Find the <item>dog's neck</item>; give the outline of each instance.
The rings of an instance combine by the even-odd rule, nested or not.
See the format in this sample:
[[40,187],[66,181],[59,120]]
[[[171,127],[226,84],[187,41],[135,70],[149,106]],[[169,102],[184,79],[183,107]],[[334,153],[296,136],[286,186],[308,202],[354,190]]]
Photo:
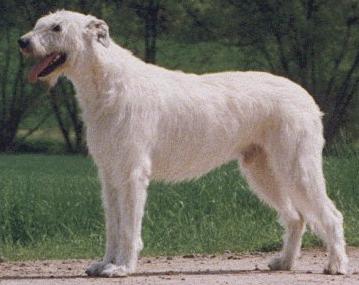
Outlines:
[[[89,122],[97,120],[111,111],[110,109],[119,104],[121,97],[119,90],[125,90],[126,80],[133,69],[132,65],[144,67],[146,64],[138,59],[125,49],[121,48],[111,41],[110,46],[106,48],[99,45],[88,49],[81,54],[75,62],[76,68],[66,75],[74,84],[76,91],[76,96],[83,112],[83,116],[87,117],[90,113],[92,118],[86,118],[86,121]],[[94,118],[93,114],[98,114]],[[118,91],[115,95],[114,90]],[[108,54],[114,55],[109,57]]]

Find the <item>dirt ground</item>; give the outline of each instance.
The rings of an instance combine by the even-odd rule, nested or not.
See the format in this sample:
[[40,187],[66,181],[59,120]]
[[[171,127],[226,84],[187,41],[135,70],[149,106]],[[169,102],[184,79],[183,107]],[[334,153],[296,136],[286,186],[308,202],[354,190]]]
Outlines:
[[212,255],[169,257],[144,257],[140,260],[137,273],[129,277],[121,278],[89,278],[84,274],[84,270],[91,261],[87,260],[36,261],[30,262],[0,262],[0,284],[19,285],[81,285],[85,284],[96,285],[106,285],[153,284],[160,285],[165,284],[175,285],[202,284],[206,285],[231,284],[260,284],[267,285],[276,284],[285,285],[310,284],[351,285],[359,284],[359,248],[349,248],[350,268],[351,273],[345,276],[333,276],[321,274],[323,267],[326,262],[326,254],[319,250],[306,250],[298,261],[294,270],[290,272],[272,272],[267,270],[267,264],[274,253],[261,253],[246,255],[240,255],[229,253],[222,255]]

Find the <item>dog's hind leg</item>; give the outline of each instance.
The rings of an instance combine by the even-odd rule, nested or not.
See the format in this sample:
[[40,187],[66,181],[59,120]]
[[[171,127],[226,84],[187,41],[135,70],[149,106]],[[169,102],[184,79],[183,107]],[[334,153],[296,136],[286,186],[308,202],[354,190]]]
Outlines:
[[[321,124],[320,120],[308,118],[304,127],[302,123],[292,126],[288,126],[271,133],[272,137],[268,137],[266,147],[269,158],[270,165],[273,170],[274,175],[280,183],[287,186],[287,195],[290,199],[291,203],[298,213],[318,236],[324,240],[327,245],[329,253],[329,263],[324,272],[331,274],[345,274],[347,271],[347,265],[348,261],[345,251],[345,243],[343,229],[343,218],[340,212],[336,208],[331,200],[327,196],[322,166],[322,150],[324,143]],[[290,128],[291,132],[287,132]]]
[[312,133],[304,133],[298,145],[297,160],[295,161],[294,176],[296,184],[295,199],[294,201],[295,205],[316,234],[325,241],[329,252],[329,262],[324,272],[330,274],[343,274],[347,273],[348,259],[345,250],[345,243],[343,227],[343,216],[336,208],[334,204],[327,195],[322,166],[322,150],[323,140],[316,131]]
[[245,176],[248,183],[252,190],[265,202],[274,208],[278,213],[280,217],[280,220],[285,229],[284,242],[283,248],[279,257],[275,258],[270,262],[269,267],[273,270],[290,270],[294,264],[295,258],[300,254],[301,238],[305,229],[305,224],[303,219],[294,207],[290,198],[287,194],[285,187],[276,176],[268,160],[268,156],[263,148],[257,145],[252,145],[241,153],[240,162],[241,171]]

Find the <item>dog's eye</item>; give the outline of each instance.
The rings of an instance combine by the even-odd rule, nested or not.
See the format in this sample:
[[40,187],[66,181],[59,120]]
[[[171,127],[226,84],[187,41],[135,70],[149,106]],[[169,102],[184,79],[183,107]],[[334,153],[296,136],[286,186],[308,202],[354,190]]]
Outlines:
[[61,26],[60,25],[56,25],[52,27],[52,31],[56,32],[60,32],[61,30]]

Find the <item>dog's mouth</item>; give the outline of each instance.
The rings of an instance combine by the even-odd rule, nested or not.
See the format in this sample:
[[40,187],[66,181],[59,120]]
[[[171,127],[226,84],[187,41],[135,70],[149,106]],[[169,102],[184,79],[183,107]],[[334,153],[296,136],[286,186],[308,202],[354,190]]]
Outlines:
[[37,81],[40,77],[46,77],[66,62],[67,56],[65,53],[55,52],[41,58],[40,62],[33,66],[29,73],[28,80],[33,83]]

